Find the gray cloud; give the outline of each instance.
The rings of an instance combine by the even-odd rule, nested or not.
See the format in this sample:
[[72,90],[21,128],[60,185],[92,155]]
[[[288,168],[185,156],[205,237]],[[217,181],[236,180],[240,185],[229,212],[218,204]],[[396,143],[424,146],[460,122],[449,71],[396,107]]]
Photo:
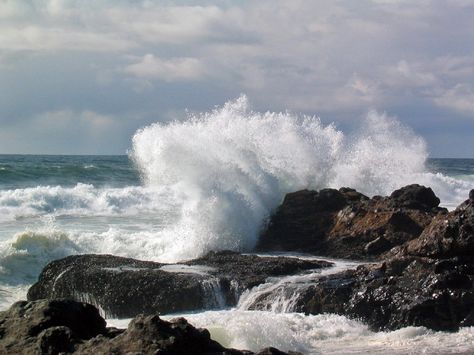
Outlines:
[[[465,129],[474,131],[474,49],[472,43],[474,32],[474,0],[439,1],[369,0],[354,1],[344,0],[293,1],[273,0],[251,1],[149,1],[37,0],[25,1],[3,0],[0,5],[0,121],[3,131],[18,136],[24,134],[25,127],[36,127],[35,143],[0,144],[0,150],[39,151],[43,141],[58,140],[54,149],[81,153],[86,145],[68,146],[69,142],[49,136],[39,128],[53,120],[58,127],[79,125],[90,147],[97,147],[96,153],[107,152],[123,153],[134,130],[155,120],[165,121],[171,117],[183,117],[184,109],[206,110],[245,91],[256,109],[289,110],[319,115],[326,121],[335,120],[343,127],[352,127],[371,109],[386,110],[426,137],[433,155],[473,156],[474,144]],[[118,137],[112,140],[102,135],[100,128],[91,132],[86,127],[94,124],[91,117],[106,118],[108,125],[104,133]],[[445,143],[457,133],[458,147]]]
[[126,67],[125,67],[124,71],[138,77],[150,80],[151,79],[161,79],[165,81],[196,80],[201,79],[205,74],[205,69],[198,59],[184,57],[168,59],[164,60],[151,54],[147,54],[141,58],[137,58],[137,62]]

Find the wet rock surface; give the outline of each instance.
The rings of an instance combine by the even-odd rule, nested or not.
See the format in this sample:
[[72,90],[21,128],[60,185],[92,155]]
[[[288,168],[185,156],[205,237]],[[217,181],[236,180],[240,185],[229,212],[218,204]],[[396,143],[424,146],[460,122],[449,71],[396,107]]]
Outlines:
[[306,261],[293,258],[277,257],[260,257],[253,255],[243,255],[233,252],[212,252],[203,257],[180,264],[163,264],[107,255],[87,255],[71,256],[51,262],[43,270],[38,281],[28,291],[28,300],[66,298],[93,304],[109,317],[126,318],[134,317],[138,314],[172,313],[206,309],[231,307],[237,303],[239,295],[245,290],[264,282],[270,276],[288,275],[329,266],[332,264],[322,261]]
[[395,191],[388,197],[375,196],[371,199],[355,190],[347,188],[312,191],[304,190],[286,195],[284,201],[271,218],[267,228],[261,235],[257,249],[261,251],[302,251],[324,256],[353,259],[381,259],[391,248],[401,245],[410,240],[417,238],[436,215],[448,213],[446,209],[438,207],[440,201],[430,188],[414,184]]
[[304,260],[288,257],[278,256],[280,257],[269,257],[253,255],[244,255],[234,252],[226,251],[220,252],[209,252],[206,256],[184,263],[190,265],[203,265],[212,267],[217,270],[216,275],[227,275],[226,279],[234,282],[241,290],[244,290],[253,287],[265,282],[268,277],[290,275],[298,274],[307,270],[319,269],[332,266],[330,262],[314,260]]
[[106,323],[93,306],[68,300],[43,300],[35,302],[20,301],[11,306],[9,310],[0,313],[0,353],[50,353],[67,352],[72,350],[71,342],[73,338],[77,338],[86,340],[106,332]]
[[420,237],[410,242],[402,249],[402,253],[418,256],[426,256],[436,258],[469,257],[474,256],[474,189],[469,194],[470,198],[463,203],[455,210],[446,215],[438,216],[423,232]]
[[[247,310],[268,310],[273,300],[283,297],[287,300],[288,310],[311,314],[336,313],[364,321],[374,330],[391,330],[409,326],[424,326],[431,329],[453,331],[465,326],[474,326],[474,190],[470,192],[469,198],[452,212],[438,207],[439,200],[430,189],[417,185],[411,185],[393,192],[390,197],[375,197],[371,199],[351,189],[311,191],[301,191],[287,195],[283,204],[273,217],[259,245],[260,250],[311,251],[316,254],[346,258],[365,259],[366,263],[354,269],[327,275],[312,274],[296,285],[283,283],[251,298]],[[168,265],[103,255],[73,256],[50,263],[43,271],[38,282],[29,290],[28,299],[65,297],[88,301],[99,305],[105,313],[119,317],[131,317],[139,313],[152,314],[234,306],[243,291],[265,283],[269,277],[292,275],[329,266],[325,261],[311,261],[280,257],[261,257],[230,252],[212,252],[203,257],[180,264]],[[61,349],[75,336],[73,331],[55,323],[40,339],[53,339]]]
[[[242,354],[253,354],[253,352],[225,348],[211,338],[208,330],[195,328],[183,318],[174,319],[168,322],[161,319],[156,315],[145,316],[139,315],[131,321],[127,329],[106,328],[106,324],[96,308],[90,305],[69,300],[43,300],[30,302],[23,301],[15,303],[9,310],[0,313],[0,353],[5,354],[121,354]],[[258,354],[288,354],[273,348],[262,349]]]
[[456,330],[461,326],[474,326],[474,298],[473,285],[474,275],[471,261],[465,262],[458,260],[445,260],[441,262],[452,265],[446,269],[441,269],[439,262],[428,258],[409,257],[393,259],[381,264],[360,267],[356,270],[352,270],[322,278],[302,292],[294,310],[311,314],[328,312],[341,314],[364,321],[375,330],[391,330],[409,326],[423,326],[436,330]]
[[[318,278],[301,290],[294,307],[295,311],[316,314],[327,312],[341,314],[364,321],[375,330],[397,329],[408,326],[423,326],[436,330],[455,330],[463,326],[474,326],[474,198],[469,198],[454,211],[436,216],[419,237],[408,241],[387,253],[385,261],[374,264],[361,265],[356,269]],[[263,301],[259,300],[252,309],[262,309]],[[425,208],[432,208],[425,204]]]

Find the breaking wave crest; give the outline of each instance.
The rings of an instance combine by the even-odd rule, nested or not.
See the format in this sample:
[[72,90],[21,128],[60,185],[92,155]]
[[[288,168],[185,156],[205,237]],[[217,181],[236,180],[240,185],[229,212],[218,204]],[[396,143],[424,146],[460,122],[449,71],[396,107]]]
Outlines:
[[[139,130],[133,138],[133,148],[130,155],[142,177],[142,184],[122,187],[78,183],[66,186],[39,186],[0,190],[0,282],[11,288],[0,290],[0,298],[10,299],[17,289],[34,281],[43,266],[52,260],[76,253],[104,253],[149,260],[172,262],[196,257],[210,250],[229,249],[247,251],[252,249],[266,220],[287,193],[301,189],[352,187],[368,195],[387,194],[404,185],[418,183],[432,187],[445,206],[454,207],[466,198],[473,182],[430,172],[425,166],[427,154],[425,143],[409,129],[387,115],[370,112],[358,131],[347,136],[333,125],[325,125],[316,117],[301,116],[290,113],[257,112],[250,110],[246,97],[241,97],[209,112],[191,115],[186,121],[167,124],[157,123]],[[120,160],[123,171],[132,171]]]
[[167,124],[156,123],[138,131],[133,138],[132,158],[140,171],[146,187],[153,188],[166,188],[174,194],[174,199],[179,202],[181,215],[177,224],[157,235],[151,244],[159,245],[160,254],[167,260],[191,258],[210,250],[222,249],[249,250],[255,245],[259,232],[272,210],[279,204],[286,193],[302,189],[349,186],[369,195],[386,194],[407,184],[418,183],[432,187],[446,205],[455,205],[466,197],[470,184],[438,174],[429,173],[425,166],[427,152],[425,142],[409,129],[387,115],[370,112],[358,131],[347,137],[333,125],[323,125],[318,117],[301,116],[290,113],[254,112],[249,107],[247,98],[242,96],[210,112],[190,115],[186,121]]
[[78,253],[80,249],[64,232],[54,229],[42,229],[34,231],[28,230],[24,232],[17,233],[12,240],[4,242],[0,250],[0,278],[2,282],[11,285],[17,285],[34,282],[42,269],[48,262],[65,257],[69,255]]
[[99,215],[103,216],[126,215],[136,215],[144,212],[156,214],[171,207],[167,198],[166,188],[161,190],[136,186],[130,186],[119,188],[98,188],[89,184],[78,183],[75,187],[49,186],[40,186],[29,188],[5,190],[0,191],[0,222],[22,218],[46,215],[75,215],[90,216]]

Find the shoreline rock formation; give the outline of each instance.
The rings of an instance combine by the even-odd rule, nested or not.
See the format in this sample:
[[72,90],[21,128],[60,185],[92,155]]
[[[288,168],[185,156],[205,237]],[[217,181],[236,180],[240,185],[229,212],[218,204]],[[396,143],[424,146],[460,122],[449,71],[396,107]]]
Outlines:
[[236,306],[240,295],[246,290],[263,283],[268,277],[290,275],[306,271],[328,267],[333,264],[323,261],[313,261],[282,257],[261,257],[254,255],[244,255],[234,252],[224,251],[222,252],[211,252],[201,258],[177,264],[164,264],[108,255],[77,255],[54,261],[47,265],[40,275],[37,283],[30,287],[27,296],[28,300],[66,298],[93,304],[101,310],[104,315],[115,318],[131,318],[138,314],[173,313],[207,309],[215,309]]
[[355,190],[347,188],[312,191],[304,190],[287,194],[283,202],[272,216],[266,229],[262,234],[257,247],[257,251],[301,251],[321,256],[361,260],[381,259],[390,249],[418,237],[436,215],[448,213],[446,209],[438,207],[440,202],[431,189],[414,184],[395,191],[388,197],[375,196],[371,199]]
[[[263,233],[258,247],[259,251],[301,251],[323,256],[362,260],[367,262],[353,269],[323,276],[316,274],[294,294],[292,311],[314,314],[330,312],[362,320],[374,330],[391,330],[409,326],[423,326],[435,330],[454,331],[464,326],[474,326],[474,189],[468,199],[452,212],[439,207],[439,200],[431,189],[418,185],[410,185],[393,192],[390,196],[369,198],[351,189],[325,189],[318,192],[304,190],[287,195]],[[99,335],[100,339],[93,341],[82,335],[79,345],[73,345],[73,350],[91,354],[93,345],[99,349],[114,349],[139,336],[149,339],[147,334],[135,333],[137,324],[148,324],[142,327],[189,329],[182,319],[174,325],[166,324],[153,314],[159,312],[167,313],[234,306],[243,291],[266,282],[268,277],[293,275],[331,266],[329,262],[304,260],[284,257],[262,257],[223,251],[210,253],[200,258],[178,264],[163,264],[105,255],[78,255],[54,261],[44,268],[37,283],[29,289],[28,300],[51,299],[62,297],[90,302],[102,308],[102,312],[117,317],[131,317],[141,313],[150,314],[138,319],[130,332],[111,330]],[[70,344],[78,331],[65,325],[45,322],[52,327],[33,332],[36,338],[41,332],[41,339],[53,339],[60,344]],[[268,293],[262,292],[248,309],[267,309],[274,290],[270,287]],[[6,316],[4,312],[0,318],[0,343],[12,340]],[[25,314],[33,305],[54,300],[15,304],[9,314]],[[41,340],[35,338],[34,343],[42,345]]]
[[[384,260],[376,264],[359,266],[356,270],[349,270],[320,278],[301,292],[295,306],[294,311],[316,314],[328,312],[344,315],[362,320],[375,330],[391,330],[409,326],[424,326],[431,329],[453,331],[463,326],[474,326],[474,189],[468,199],[452,212],[439,211],[418,237],[411,239],[383,254]],[[253,308],[261,309],[262,298]]]
[[[91,305],[70,300],[64,300],[21,301],[14,304],[6,311],[0,313],[0,353],[5,354],[90,354],[168,354],[172,355],[191,354],[227,355],[254,354],[254,352],[226,348],[210,338],[210,333],[205,329],[199,329],[194,327],[183,318],[178,318],[167,321],[160,319],[158,315],[143,316],[139,315],[131,321],[127,329],[107,328],[105,320],[100,316],[98,310]],[[261,355],[298,354],[296,353],[286,353],[274,348],[266,348],[256,354]]]

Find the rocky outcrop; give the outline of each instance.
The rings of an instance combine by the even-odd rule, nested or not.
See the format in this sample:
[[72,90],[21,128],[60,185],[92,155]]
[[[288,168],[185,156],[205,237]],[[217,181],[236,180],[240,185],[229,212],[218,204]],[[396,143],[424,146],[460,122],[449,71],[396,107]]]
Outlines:
[[186,262],[187,265],[204,265],[214,269],[213,275],[219,275],[225,279],[230,281],[241,292],[265,282],[268,277],[292,275],[300,273],[309,270],[319,269],[332,266],[331,262],[316,260],[304,260],[287,257],[266,257],[254,255],[244,255],[236,252],[228,251],[223,251],[219,252],[211,252],[200,258]]
[[[430,189],[417,185],[411,185],[394,192],[388,197],[375,197],[370,199],[352,189],[309,191],[302,191],[287,195],[283,204],[273,217],[260,243],[260,249],[295,250],[340,257],[373,260],[354,269],[323,276],[316,274],[307,275],[292,284],[281,283],[276,287],[262,287],[246,300],[245,309],[268,309],[274,300],[283,298],[292,311],[314,314],[325,313],[336,313],[365,321],[373,330],[390,330],[410,326],[423,326],[436,330],[455,330],[463,326],[474,326],[474,189],[469,195],[469,199],[452,212],[438,207],[439,201]],[[120,317],[129,317],[138,313],[173,312],[235,305],[240,294],[245,290],[264,283],[270,276],[292,275],[328,266],[326,262],[280,257],[261,257],[230,252],[213,252],[201,258],[178,264],[168,265],[102,255],[73,256],[53,262],[44,269],[38,282],[29,290],[28,299],[67,297],[93,302],[102,308],[105,313]],[[61,341],[74,337],[74,330],[68,330],[55,323],[44,337]]]
[[106,323],[93,306],[68,300],[44,301],[32,302],[20,301],[11,306],[9,310],[0,313],[0,353],[8,354],[19,353],[54,353],[71,351],[73,338],[88,340],[100,334],[104,334],[106,330]]
[[435,216],[447,213],[446,209],[437,207],[440,202],[431,189],[418,185],[409,185],[393,192],[389,197],[376,196],[370,199],[354,190],[347,188],[312,191],[304,190],[286,195],[284,201],[271,218],[267,228],[261,235],[257,249],[261,251],[301,251],[313,253],[317,255],[354,259],[379,259],[392,248],[418,237]]
[[[368,265],[361,265],[356,269],[334,274],[314,280],[313,284],[301,289],[293,310],[306,313],[317,314],[327,312],[341,314],[363,320],[375,330],[396,329],[408,326],[423,326],[436,330],[455,330],[463,326],[474,326],[474,192],[470,192],[470,198],[452,212],[437,216],[418,238],[409,241],[391,251],[384,262]],[[265,302],[264,297],[271,298],[270,293],[257,300],[252,309],[262,309]]]
[[470,193],[470,198],[463,203],[455,210],[446,215],[438,216],[423,232],[420,237],[408,243],[405,248],[402,248],[402,253],[418,256],[425,256],[435,258],[474,257],[474,189]]
[[204,257],[179,264],[163,264],[107,255],[87,255],[71,256],[51,262],[43,269],[38,281],[28,291],[28,300],[67,298],[95,304],[107,317],[128,318],[141,314],[166,314],[189,311],[230,307],[237,303],[239,295],[245,290],[262,283],[270,276],[290,275],[312,269],[331,266],[330,263],[322,261],[307,261],[282,257],[260,257],[253,255],[243,255],[233,252],[212,252]]
[[[116,354],[213,354],[254,354],[251,352],[225,348],[210,338],[210,333],[205,329],[196,329],[183,318],[174,319],[168,322],[161,319],[156,315],[145,316],[141,315],[132,320],[127,329],[106,328],[106,323],[96,308],[90,305],[69,300],[43,300],[31,302],[22,301],[16,303],[8,310],[0,313],[0,353],[5,354]],[[274,348],[267,348],[258,353],[262,355],[267,354],[287,354]]]
[[472,264],[453,260],[438,261],[426,258],[408,257],[392,259],[384,263],[371,266],[361,266],[356,270],[352,270],[322,278],[302,292],[294,310],[312,314],[328,312],[341,314],[362,320],[368,324],[375,330],[391,330],[409,326],[423,326],[436,330],[456,330],[461,326],[474,326],[474,293],[473,289],[474,271]]

